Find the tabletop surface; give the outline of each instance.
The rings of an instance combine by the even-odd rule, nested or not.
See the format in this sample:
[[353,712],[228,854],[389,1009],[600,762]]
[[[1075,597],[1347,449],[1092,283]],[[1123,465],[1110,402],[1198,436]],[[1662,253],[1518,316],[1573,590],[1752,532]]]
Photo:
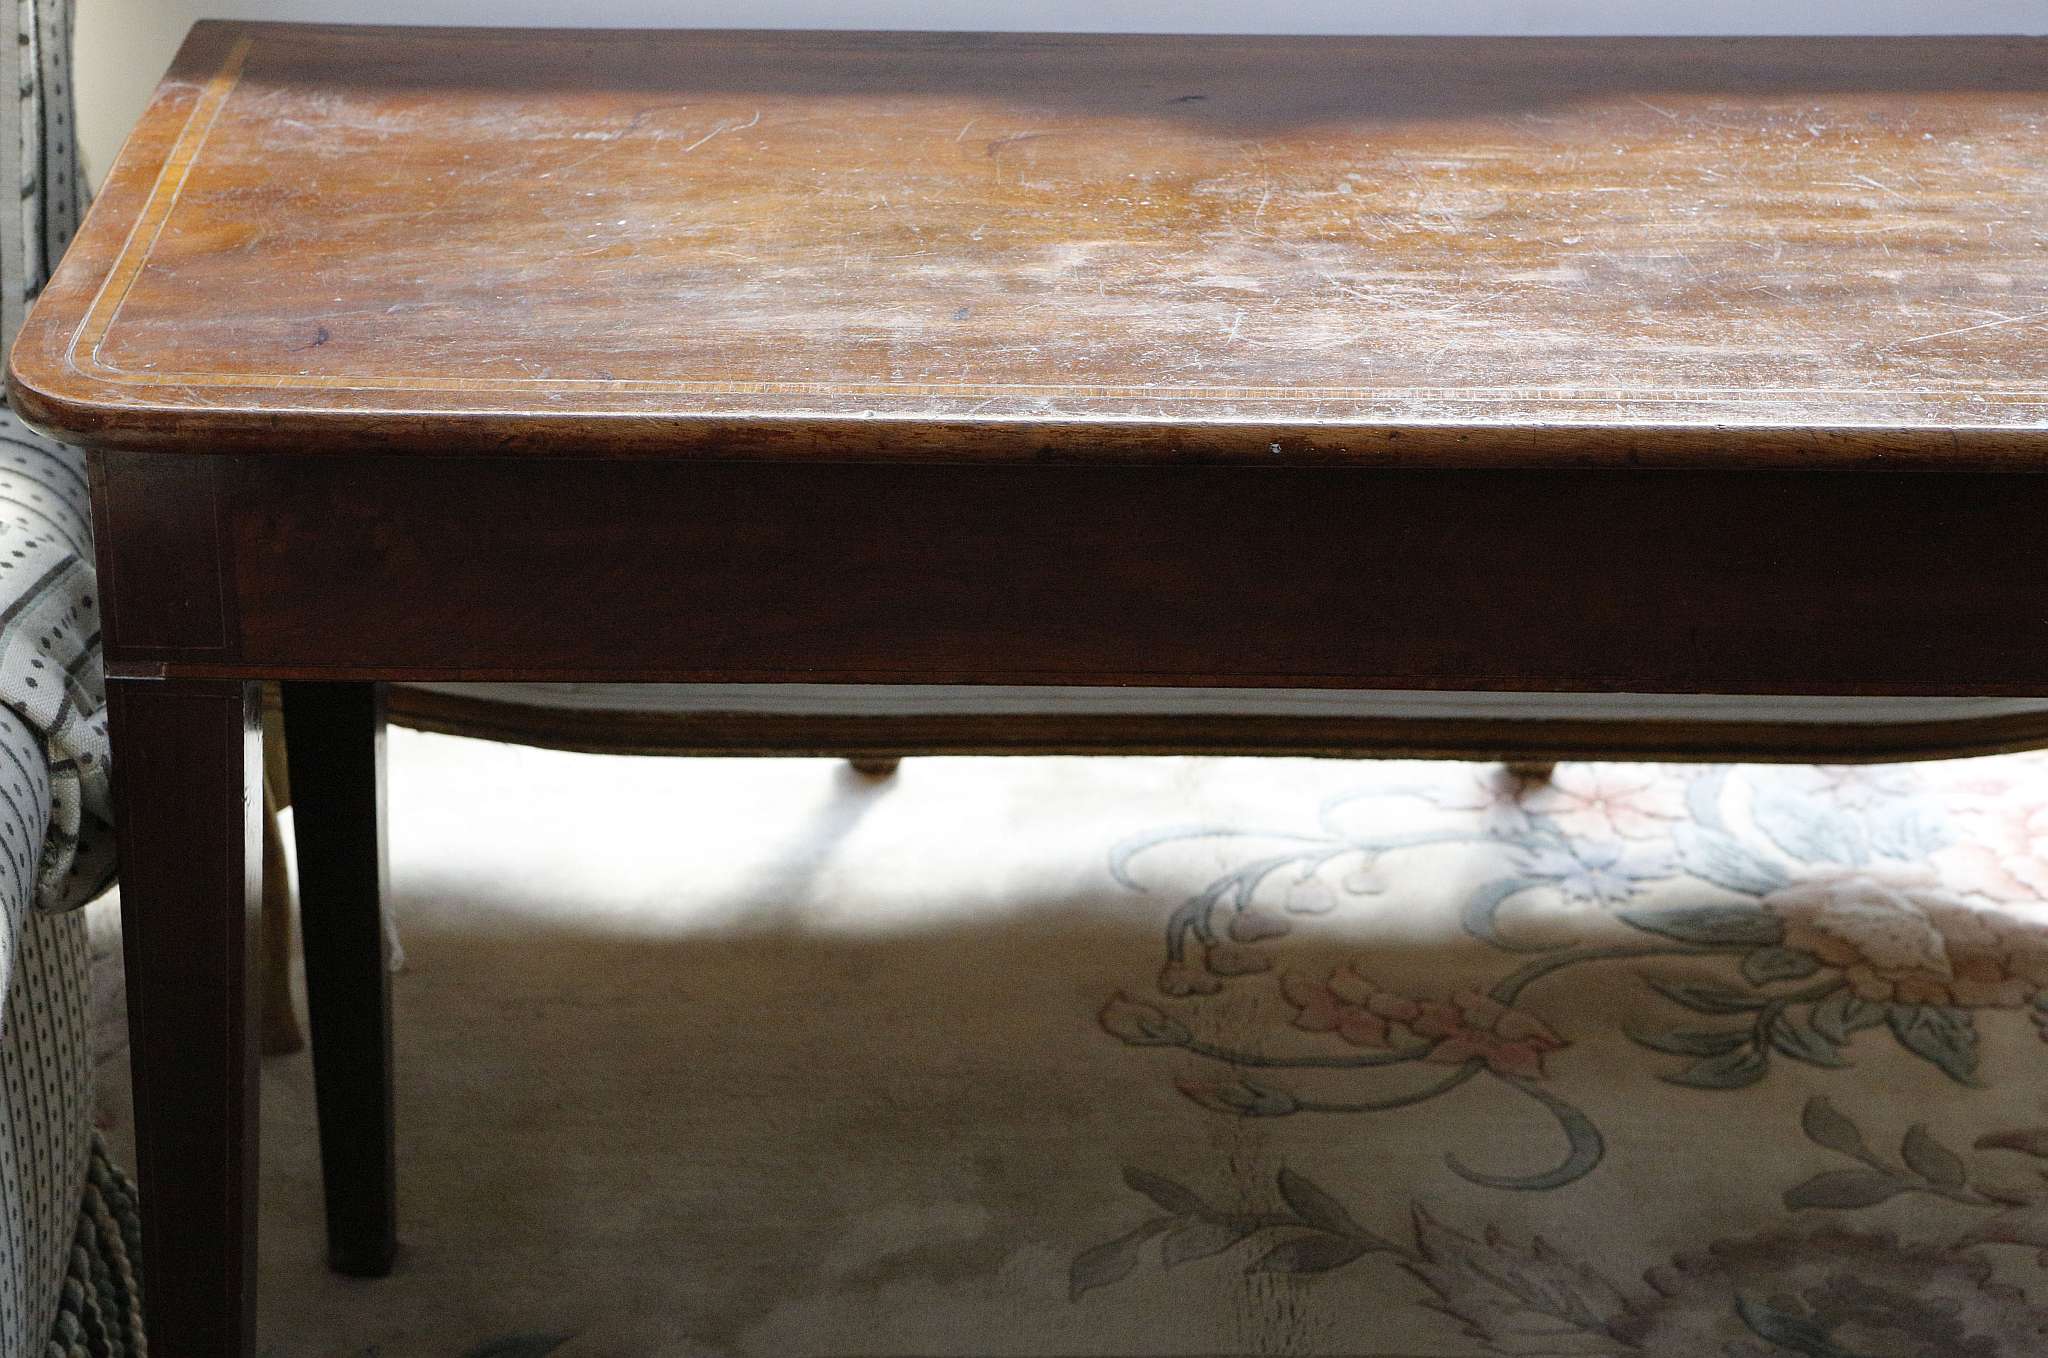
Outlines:
[[2048,41],[2017,39],[1287,39],[400,29],[209,23],[194,29],[15,348],[16,404],[44,426],[97,447],[304,452],[349,448],[857,459],[1077,458],[1394,464],[2033,467],[2048,463]]

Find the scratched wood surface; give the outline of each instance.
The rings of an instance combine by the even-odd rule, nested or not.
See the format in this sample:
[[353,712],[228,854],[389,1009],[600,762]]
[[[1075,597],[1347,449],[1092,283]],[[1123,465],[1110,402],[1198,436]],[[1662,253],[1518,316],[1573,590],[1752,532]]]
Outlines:
[[1406,40],[481,31],[210,24],[195,29],[14,353],[15,399],[44,425],[98,447],[302,451],[385,449],[835,458],[1078,458],[1451,464],[2034,467],[2048,458],[2048,45],[2026,40]]

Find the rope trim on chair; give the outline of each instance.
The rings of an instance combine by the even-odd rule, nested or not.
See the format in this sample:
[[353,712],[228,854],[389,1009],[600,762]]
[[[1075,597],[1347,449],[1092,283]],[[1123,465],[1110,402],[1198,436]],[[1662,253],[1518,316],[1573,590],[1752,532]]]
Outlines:
[[140,1273],[140,1220],[136,1188],[113,1162],[100,1135],[94,1134],[90,1165],[58,1312],[43,1358],[146,1358]]

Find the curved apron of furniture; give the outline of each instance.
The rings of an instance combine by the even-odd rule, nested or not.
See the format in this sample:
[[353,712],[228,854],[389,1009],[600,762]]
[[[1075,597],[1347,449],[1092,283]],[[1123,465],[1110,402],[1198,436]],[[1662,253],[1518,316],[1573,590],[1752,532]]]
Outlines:
[[708,755],[812,754],[871,761],[912,755],[1197,753],[1377,758],[1437,758],[1548,762],[1571,758],[1852,763],[1954,758],[2048,747],[2048,700],[1395,692],[1380,691],[1018,687],[946,688],[931,686],[415,683],[393,685],[386,704],[391,721],[415,729],[593,753]]

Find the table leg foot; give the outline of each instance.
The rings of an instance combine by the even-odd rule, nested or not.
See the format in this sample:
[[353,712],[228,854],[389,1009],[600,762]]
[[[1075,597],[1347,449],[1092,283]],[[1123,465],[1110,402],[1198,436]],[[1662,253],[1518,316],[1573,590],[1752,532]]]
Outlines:
[[329,1265],[336,1273],[377,1278],[390,1273],[397,1248],[390,982],[382,913],[388,878],[385,831],[383,691],[370,683],[285,683],[282,694],[299,869],[300,906],[325,1196]]
[[899,758],[866,757],[849,759],[848,763],[855,772],[865,777],[873,779],[883,779],[893,776],[897,771],[901,762]]
[[254,1353],[258,1126],[256,989],[250,976],[256,960],[261,855],[260,744],[255,686],[237,682],[111,679],[107,686],[120,864],[148,1331],[153,1358],[250,1358]]

